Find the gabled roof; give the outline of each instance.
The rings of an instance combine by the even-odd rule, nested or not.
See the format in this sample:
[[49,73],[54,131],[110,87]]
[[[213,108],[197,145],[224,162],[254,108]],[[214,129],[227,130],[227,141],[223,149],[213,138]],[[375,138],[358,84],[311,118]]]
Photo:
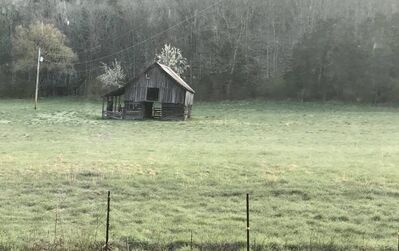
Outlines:
[[[178,84],[188,91],[192,93],[196,93],[195,92],[179,75],[168,66],[165,65],[157,62],[153,63],[153,64],[146,68],[146,70],[144,71],[131,81],[133,82],[137,81],[140,77],[144,75],[148,70],[155,66],[157,66],[161,69],[169,76]],[[124,94],[127,85],[124,86],[115,90],[104,95],[104,97],[115,96],[119,96],[123,94]]]
[[162,70],[165,72],[171,77],[179,84],[188,91],[195,93],[195,92],[180,76],[168,66],[165,65],[158,62],[154,63],[157,64],[162,68]]

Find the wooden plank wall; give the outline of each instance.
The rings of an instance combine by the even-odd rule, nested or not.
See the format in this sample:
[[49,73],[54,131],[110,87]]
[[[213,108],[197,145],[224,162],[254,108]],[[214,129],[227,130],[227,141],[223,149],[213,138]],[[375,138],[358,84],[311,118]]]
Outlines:
[[167,74],[157,67],[152,67],[147,73],[150,79],[147,79],[145,74],[136,81],[127,87],[125,95],[125,101],[130,101],[139,102],[146,101],[147,88],[159,88],[160,91],[159,96],[159,102],[166,103],[185,104],[186,90],[178,84],[173,81]]
[[[133,120],[138,119],[143,119],[144,117],[144,104],[140,102],[125,102],[124,115],[124,119],[129,119]],[[131,104],[135,105],[135,109],[130,111],[129,106]]]
[[192,106],[193,104],[194,98],[194,94],[190,92],[186,91],[185,104],[185,106]]
[[185,120],[185,107],[183,104],[163,103],[162,104],[162,115],[161,119],[164,120]]

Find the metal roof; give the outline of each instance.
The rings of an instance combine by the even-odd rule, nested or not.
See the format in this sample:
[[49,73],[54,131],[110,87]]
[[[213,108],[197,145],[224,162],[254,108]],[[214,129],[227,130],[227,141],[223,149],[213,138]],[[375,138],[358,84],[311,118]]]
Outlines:
[[195,92],[180,76],[174,71],[169,67],[158,62],[155,63],[157,64],[171,77],[179,84],[188,91],[195,93]]
[[104,95],[104,97],[116,96],[120,96],[124,94],[125,90],[125,87],[127,86],[122,86],[124,87],[121,87]]
[[[134,82],[146,73],[148,70],[157,65],[158,66],[178,84],[188,91],[192,93],[196,93],[195,92],[178,74],[169,67],[163,64],[156,62],[146,68],[147,69],[131,81]],[[127,85],[124,86],[115,90],[104,95],[104,97],[115,96],[119,96],[123,94],[124,94]]]

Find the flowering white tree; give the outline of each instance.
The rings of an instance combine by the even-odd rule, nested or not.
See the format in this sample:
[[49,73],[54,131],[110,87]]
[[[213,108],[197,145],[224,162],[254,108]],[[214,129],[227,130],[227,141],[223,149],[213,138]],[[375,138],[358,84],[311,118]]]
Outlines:
[[187,62],[187,59],[182,56],[181,50],[168,44],[165,44],[161,51],[161,53],[156,55],[156,61],[160,63],[168,66],[175,71],[179,75],[183,74],[186,69],[190,67],[189,66]]
[[109,67],[106,63],[102,63],[102,67],[104,71],[103,75],[98,76],[98,79],[103,83],[103,87],[110,88],[118,88],[122,86],[123,86],[124,80],[126,76],[120,63],[115,59],[111,64]]

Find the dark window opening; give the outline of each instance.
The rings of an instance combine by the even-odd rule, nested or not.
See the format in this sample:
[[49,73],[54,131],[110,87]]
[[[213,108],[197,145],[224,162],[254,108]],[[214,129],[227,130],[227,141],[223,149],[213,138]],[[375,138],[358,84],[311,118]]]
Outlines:
[[113,101],[112,100],[108,100],[107,103],[107,111],[113,111]]
[[126,106],[126,110],[129,111],[136,111],[140,110],[141,106],[141,104],[135,103],[127,103]]
[[159,99],[159,88],[147,88],[147,100],[152,101],[158,101]]

